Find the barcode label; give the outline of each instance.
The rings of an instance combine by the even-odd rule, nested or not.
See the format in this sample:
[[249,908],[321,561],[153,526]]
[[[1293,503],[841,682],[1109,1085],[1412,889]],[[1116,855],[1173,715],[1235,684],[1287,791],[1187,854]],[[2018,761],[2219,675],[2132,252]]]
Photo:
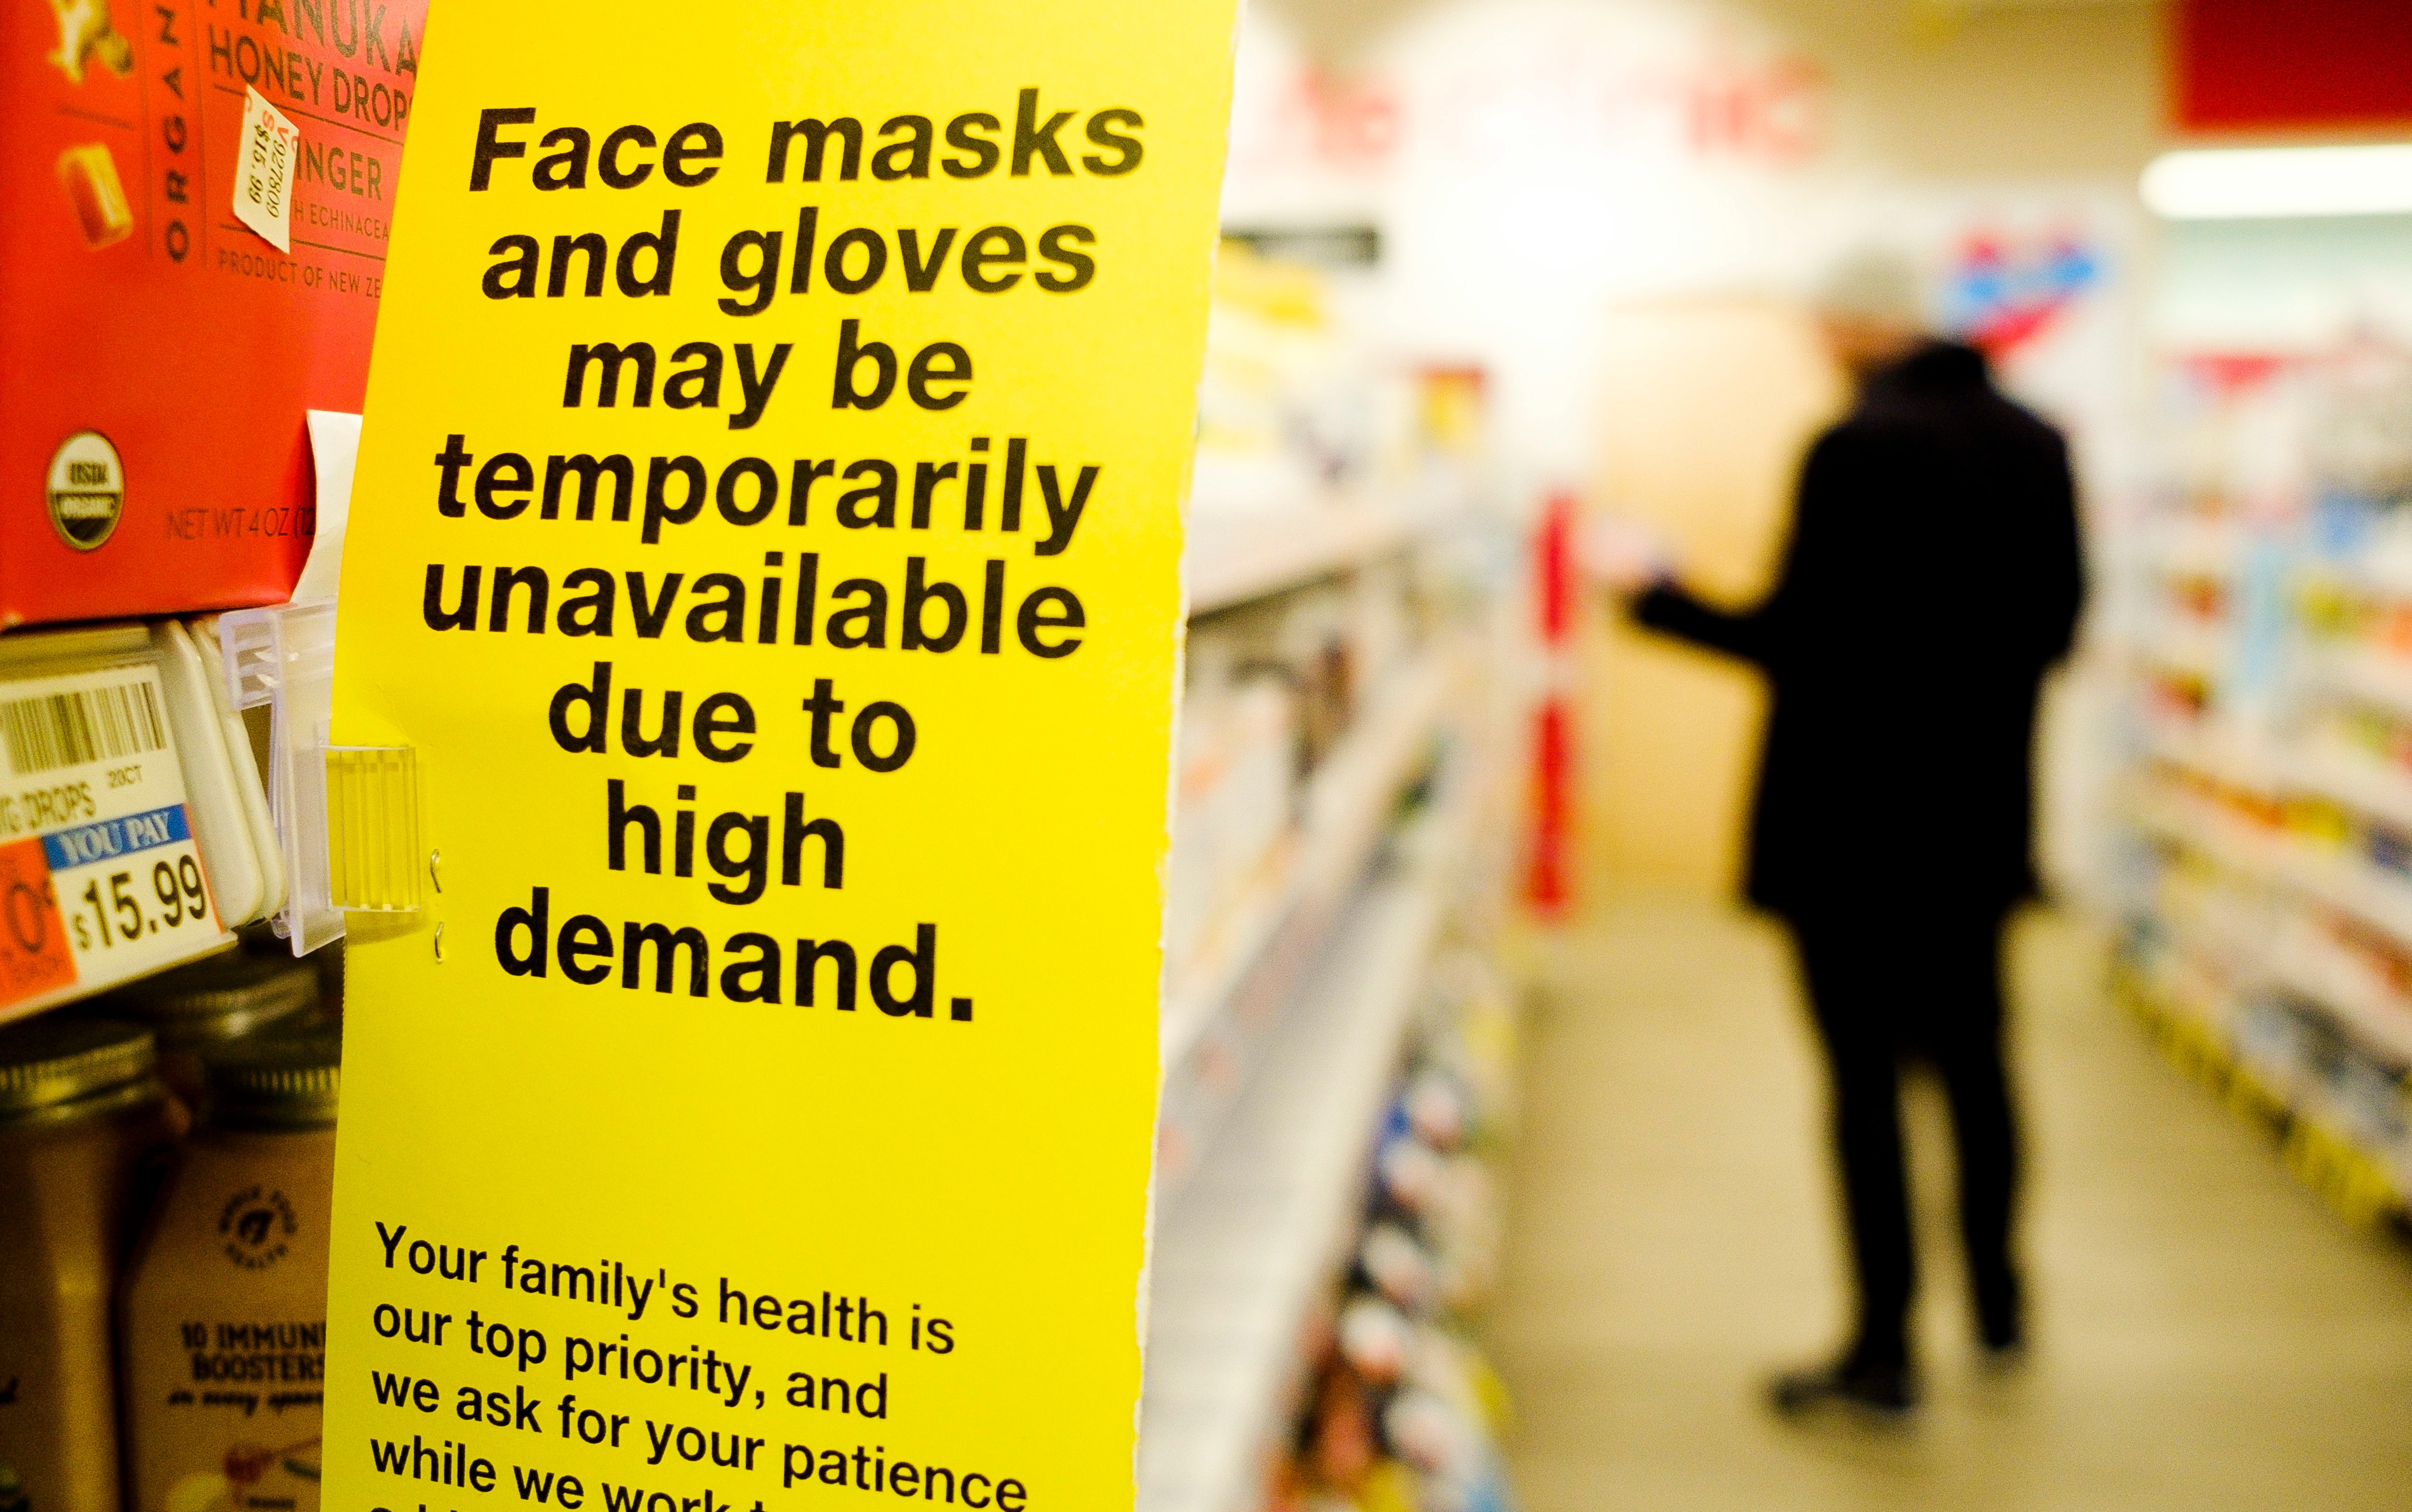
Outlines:
[[0,678],[0,1021],[102,991],[226,942],[193,825],[160,673],[147,662],[115,658],[68,672]]
[[0,741],[4,741],[14,774],[24,776],[103,759],[114,760],[168,748],[167,729],[154,683],[146,682],[62,691],[0,702]]

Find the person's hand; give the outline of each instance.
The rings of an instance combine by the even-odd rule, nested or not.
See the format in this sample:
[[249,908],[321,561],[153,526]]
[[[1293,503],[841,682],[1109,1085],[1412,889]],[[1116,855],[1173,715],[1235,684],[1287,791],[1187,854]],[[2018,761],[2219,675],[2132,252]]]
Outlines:
[[1633,596],[1669,579],[1672,574],[1671,561],[1662,540],[1648,528],[1628,520],[1603,516],[1590,521],[1579,536],[1578,559],[1586,576],[1595,583],[1624,598]]

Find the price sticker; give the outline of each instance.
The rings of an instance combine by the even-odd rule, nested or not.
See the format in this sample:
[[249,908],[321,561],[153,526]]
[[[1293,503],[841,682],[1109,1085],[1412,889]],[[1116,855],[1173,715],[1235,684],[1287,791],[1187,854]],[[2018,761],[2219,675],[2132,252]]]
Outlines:
[[291,193],[298,158],[299,129],[256,89],[247,89],[232,204],[234,216],[283,252],[290,252]]
[[100,990],[199,953],[225,939],[190,826],[184,781],[156,668],[130,664],[72,674],[0,683],[0,759],[5,759],[7,786],[0,794],[0,1015],[12,1015]]

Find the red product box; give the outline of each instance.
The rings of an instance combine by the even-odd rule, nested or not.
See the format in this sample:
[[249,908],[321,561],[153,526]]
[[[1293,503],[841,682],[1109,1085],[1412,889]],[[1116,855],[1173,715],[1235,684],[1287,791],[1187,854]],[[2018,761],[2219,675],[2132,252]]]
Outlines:
[[[315,534],[315,492],[305,410],[359,411],[362,400],[404,135],[417,86],[424,0],[8,0],[0,8],[0,627],[282,603],[290,595]],[[299,131],[273,185],[287,206],[287,251],[236,216],[245,183],[244,113],[255,94]]]

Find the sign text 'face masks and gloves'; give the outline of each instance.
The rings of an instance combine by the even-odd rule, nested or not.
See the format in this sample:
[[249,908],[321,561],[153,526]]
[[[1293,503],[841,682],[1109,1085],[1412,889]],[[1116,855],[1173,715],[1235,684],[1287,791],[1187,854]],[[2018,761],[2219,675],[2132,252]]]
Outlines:
[[328,1355],[326,1489],[330,1506],[740,1512],[876,1497],[1019,1510],[1128,1505],[1140,1368],[1138,1321],[1156,1065],[1159,898],[1180,613],[1180,530],[1228,105],[1231,7],[1068,3],[591,10],[447,9],[430,26],[373,368],[342,583],[333,744],[414,748],[434,883],[415,917],[353,916]]

